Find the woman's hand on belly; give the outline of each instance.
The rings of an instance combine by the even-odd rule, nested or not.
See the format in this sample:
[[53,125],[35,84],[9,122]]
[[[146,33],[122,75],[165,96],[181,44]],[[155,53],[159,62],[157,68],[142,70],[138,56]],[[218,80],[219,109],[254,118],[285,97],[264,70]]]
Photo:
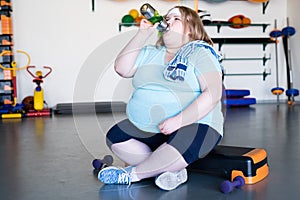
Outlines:
[[164,135],[169,135],[171,134],[180,128],[181,128],[182,121],[181,114],[177,115],[173,117],[167,119],[161,122],[158,126],[159,129],[161,133],[166,134]]

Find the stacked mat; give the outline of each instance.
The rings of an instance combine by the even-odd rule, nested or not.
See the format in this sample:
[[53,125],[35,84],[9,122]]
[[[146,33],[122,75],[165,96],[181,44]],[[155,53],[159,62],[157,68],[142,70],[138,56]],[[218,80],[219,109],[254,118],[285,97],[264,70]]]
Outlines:
[[54,108],[54,113],[57,114],[76,114],[95,113],[104,113],[121,112],[125,112],[126,108],[126,103],[117,101],[115,102],[96,102],[68,103],[63,103],[57,104],[55,110]]
[[243,107],[248,106],[254,104],[256,104],[256,99],[251,97],[247,97],[250,95],[250,90],[242,89],[243,90],[237,89],[227,89],[225,90],[226,98],[222,101],[224,101],[223,103],[228,107]]

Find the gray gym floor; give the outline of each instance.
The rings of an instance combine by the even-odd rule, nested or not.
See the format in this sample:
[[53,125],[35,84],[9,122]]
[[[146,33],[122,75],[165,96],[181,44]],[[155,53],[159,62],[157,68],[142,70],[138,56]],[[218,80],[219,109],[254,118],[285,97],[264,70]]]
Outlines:
[[[189,182],[170,192],[161,191],[154,184],[153,179],[145,180],[139,183],[135,183],[128,187],[120,185],[104,185],[96,180],[91,163],[94,157],[101,157],[106,154],[110,153],[104,143],[104,135],[108,128],[125,117],[124,113],[105,114],[55,115],[53,117],[14,119],[0,120],[0,199],[7,200],[35,200],[86,199],[90,200],[99,199],[144,199],[167,200],[200,199],[251,199],[268,200],[299,199],[300,171],[300,109],[299,105],[291,107],[281,103],[279,107],[275,104],[259,104],[246,108],[239,108],[227,109],[225,128],[225,136],[222,141],[223,145],[263,148],[267,150],[270,173],[264,180],[252,185],[246,185],[241,189],[236,189],[230,194],[222,194],[218,188],[224,178],[216,175],[196,173],[189,173]],[[123,165],[120,161],[115,158],[115,165]]]

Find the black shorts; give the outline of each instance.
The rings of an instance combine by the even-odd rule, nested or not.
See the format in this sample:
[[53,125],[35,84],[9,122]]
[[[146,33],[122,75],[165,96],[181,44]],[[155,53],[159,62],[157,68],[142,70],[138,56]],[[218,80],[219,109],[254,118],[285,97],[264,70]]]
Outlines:
[[181,128],[173,133],[169,135],[165,135],[161,133],[152,133],[143,131],[139,129],[134,125],[127,119],[126,119],[114,125],[108,132],[106,139],[107,144],[110,149],[111,145],[133,139],[137,140],[149,146],[152,151],[156,150],[159,146],[166,142],[167,143],[175,148],[180,152],[187,163],[189,164],[207,155],[220,141],[222,137],[218,132],[209,126],[205,124],[200,124],[196,123]]

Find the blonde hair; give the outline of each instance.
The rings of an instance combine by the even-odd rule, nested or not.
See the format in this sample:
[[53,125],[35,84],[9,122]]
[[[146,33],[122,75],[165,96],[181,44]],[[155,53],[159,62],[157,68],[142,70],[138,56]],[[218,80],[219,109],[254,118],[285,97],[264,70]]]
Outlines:
[[[175,6],[175,7],[169,10],[169,13],[172,9],[177,8],[178,8],[181,14],[181,18],[183,23],[184,29],[184,31],[189,28],[190,32],[190,41],[198,40],[202,40],[206,42],[211,45],[213,45],[213,42],[205,30],[202,21],[199,16],[193,9],[183,6]],[[162,35],[161,35],[156,43],[156,46],[164,46]]]

